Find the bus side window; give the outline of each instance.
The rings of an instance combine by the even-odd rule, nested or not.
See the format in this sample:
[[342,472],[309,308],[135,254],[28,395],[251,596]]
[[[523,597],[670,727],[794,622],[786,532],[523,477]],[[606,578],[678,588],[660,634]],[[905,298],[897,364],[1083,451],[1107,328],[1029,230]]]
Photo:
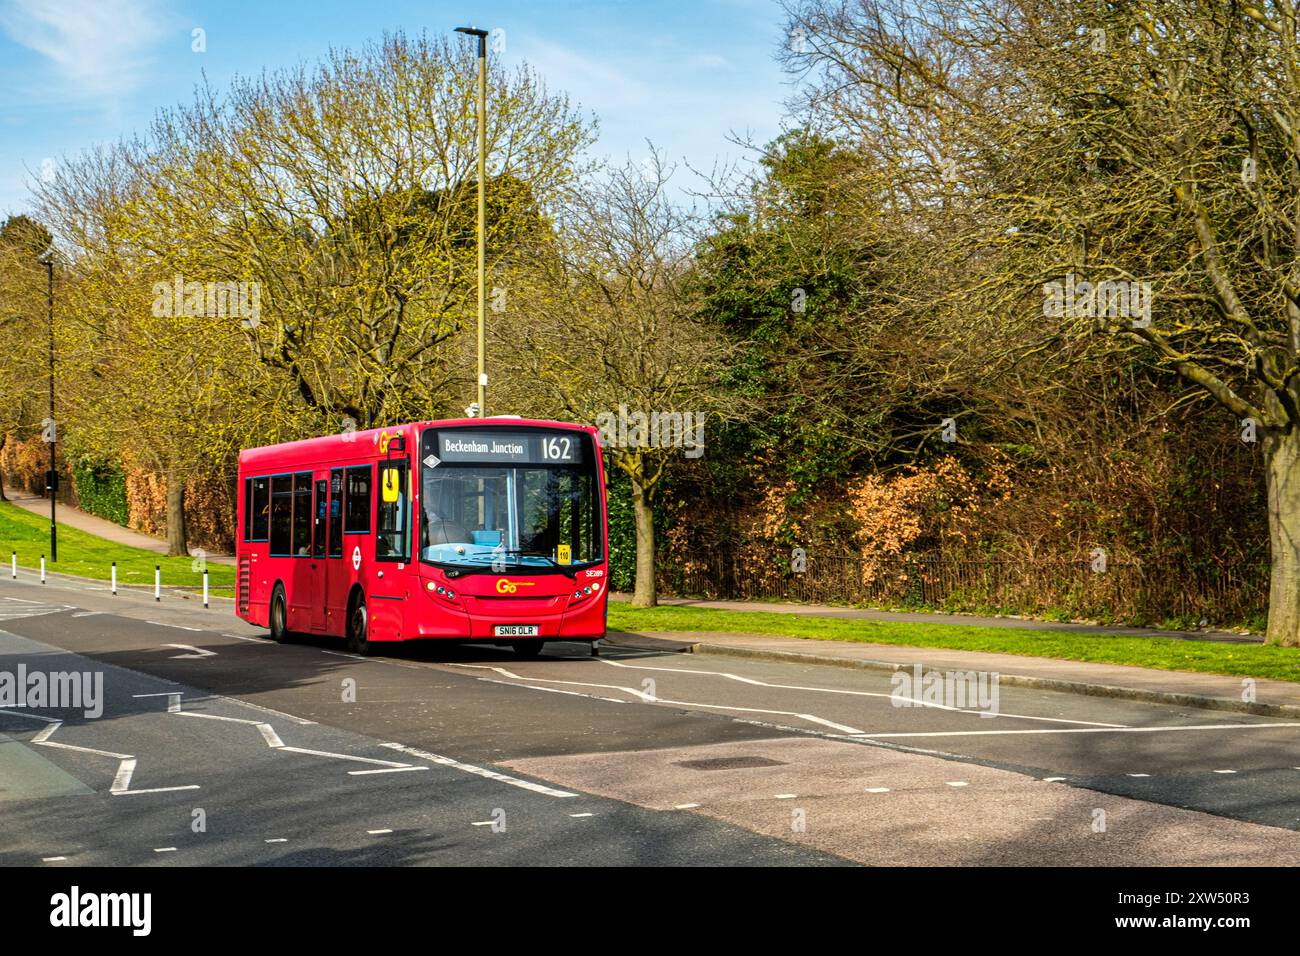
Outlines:
[[344,488],[344,469],[332,469],[330,479],[330,495],[328,517],[328,527],[329,535],[328,556],[332,558],[343,557],[343,510]]
[[368,534],[370,530],[370,497],[372,469],[368,466],[347,468],[347,485],[344,509],[344,534]]
[[293,500],[293,475],[279,475],[273,477],[271,481],[270,538],[270,554],[274,556],[288,556],[292,554],[291,543]]
[[380,480],[377,487],[377,526],[376,557],[381,560],[404,561],[409,559],[408,529],[407,462],[387,462],[380,465]]
[[246,479],[245,526],[245,542],[267,541],[269,524],[269,479],[264,477]]

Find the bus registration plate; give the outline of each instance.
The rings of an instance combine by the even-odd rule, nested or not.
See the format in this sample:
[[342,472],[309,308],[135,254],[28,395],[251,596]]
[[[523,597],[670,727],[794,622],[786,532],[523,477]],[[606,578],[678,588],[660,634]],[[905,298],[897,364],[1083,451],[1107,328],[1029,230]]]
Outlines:
[[523,637],[538,636],[539,632],[539,625],[496,625],[494,628],[494,636],[501,637]]

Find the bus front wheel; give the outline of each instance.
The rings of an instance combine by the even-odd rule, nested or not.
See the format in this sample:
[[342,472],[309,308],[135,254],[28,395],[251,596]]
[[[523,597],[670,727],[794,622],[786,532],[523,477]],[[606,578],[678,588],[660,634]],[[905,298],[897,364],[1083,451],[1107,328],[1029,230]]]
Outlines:
[[362,656],[370,656],[372,645],[368,637],[368,614],[364,595],[358,594],[349,613],[346,643],[348,650]]
[[287,604],[284,590],[282,585],[277,582],[272,595],[269,611],[269,621],[270,637],[274,642],[282,644],[290,642],[293,634],[287,629]]

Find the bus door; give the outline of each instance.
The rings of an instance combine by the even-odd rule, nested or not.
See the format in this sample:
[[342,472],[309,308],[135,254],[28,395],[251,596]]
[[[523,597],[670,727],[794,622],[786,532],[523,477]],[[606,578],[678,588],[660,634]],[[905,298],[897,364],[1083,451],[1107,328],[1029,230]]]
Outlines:
[[325,630],[329,635],[338,637],[345,636],[346,597],[351,578],[345,556],[344,517],[345,471],[342,467],[328,471],[328,507],[326,515],[326,555],[320,576],[321,598],[320,604],[325,615]]
[[379,461],[375,492],[375,573],[372,580],[370,609],[372,633],[380,639],[398,639],[403,636],[404,606],[412,580],[419,583],[411,570],[411,492],[408,460],[394,458]]
[[309,562],[310,572],[310,627],[312,631],[322,631],[326,628],[327,614],[329,563],[326,558],[329,526],[329,472],[317,471],[314,475],[313,530],[311,557]]

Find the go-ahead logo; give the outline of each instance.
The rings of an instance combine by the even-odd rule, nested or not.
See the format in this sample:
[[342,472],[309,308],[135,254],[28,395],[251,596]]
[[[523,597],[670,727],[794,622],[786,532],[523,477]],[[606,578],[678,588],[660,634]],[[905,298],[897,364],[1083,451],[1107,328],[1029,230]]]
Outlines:
[[513,582],[506,578],[502,578],[497,580],[495,587],[498,594],[513,594],[517,592],[518,588],[533,586],[535,582]]

